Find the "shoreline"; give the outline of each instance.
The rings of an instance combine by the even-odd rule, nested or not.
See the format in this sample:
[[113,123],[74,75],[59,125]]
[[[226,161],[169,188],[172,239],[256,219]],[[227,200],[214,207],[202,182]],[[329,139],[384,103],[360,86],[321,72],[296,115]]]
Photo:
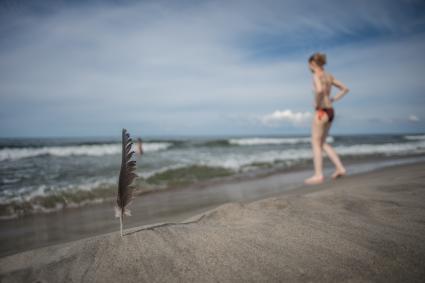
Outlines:
[[[115,202],[114,201],[115,186],[109,187],[101,187],[90,190],[64,191],[60,191],[49,195],[39,196],[23,201],[15,201],[0,204],[0,221],[9,220],[42,214],[55,213],[66,210],[78,209],[83,207]],[[186,183],[172,185],[164,187],[142,187],[134,191],[136,197],[142,197],[145,195],[153,193],[160,193],[164,191],[177,191],[181,189],[192,188],[200,188],[263,178],[278,174],[288,174],[312,169],[312,162],[310,160],[302,163],[282,168],[258,168],[251,171],[241,172],[236,173],[225,176],[212,177],[208,179]],[[417,159],[417,161],[425,160],[425,154],[418,154],[416,155],[384,156],[379,155],[375,156],[359,156],[361,157],[345,156],[344,163],[349,166],[352,165],[369,165],[367,169],[359,172],[373,170],[375,166],[369,166],[373,163],[378,163],[394,162]],[[324,158],[324,168],[333,166],[327,158]]]
[[314,187],[301,187],[270,197],[254,201],[228,203],[186,219],[186,223],[156,224],[125,229],[126,235],[121,239],[118,231],[88,238],[38,249],[0,258],[0,278],[12,282],[41,280],[50,282],[69,281],[90,281],[113,282],[117,280],[145,282],[160,281],[187,281],[197,279],[205,282],[288,281],[307,281],[332,282],[351,281],[420,282],[425,277],[425,244],[422,239],[425,231],[425,162],[383,168],[370,172],[350,176]]
[[[243,179],[231,179],[226,182],[219,180],[172,190],[163,190],[146,194],[136,197],[131,206],[133,216],[125,218],[124,228],[131,228],[165,222],[177,222],[229,202],[249,202],[270,197],[281,195],[293,190],[310,191],[316,188],[303,186],[302,180],[311,174],[311,170],[295,169],[291,171],[279,172],[258,177],[254,177]],[[114,201],[72,208],[50,213],[30,215],[15,219],[0,220],[1,229],[0,238],[0,257],[6,256],[33,249],[77,240],[112,232],[118,229],[117,220],[113,217]],[[405,162],[420,162],[414,159],[399,158],[401,159],[382,160],[378,163],[355,163],[348,166],[350,176],[355,176],[381,167],[392,166]],[[330,169],[326,168],[325,173],[330,175]],[[324,184],[330,184],[327,180]]]

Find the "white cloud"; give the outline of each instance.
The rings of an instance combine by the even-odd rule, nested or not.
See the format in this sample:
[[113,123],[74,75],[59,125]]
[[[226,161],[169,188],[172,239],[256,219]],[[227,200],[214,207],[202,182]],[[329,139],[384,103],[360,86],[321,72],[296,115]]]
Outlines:
[[305,123],[311,119],[312,115],[310,112],[294,112],[291,110],[287,109],[282,111],[278,110],[274,111],[273,113],[264,115],[265,116],[260,117],[260,120],[264,125],[269,126],[277,126],[281,124],[288,123],[298,126],[305,125]]
[[415,115],[411,114],[410,116],[409,114],[408,120],[412,122],[418,122],[421,120]]

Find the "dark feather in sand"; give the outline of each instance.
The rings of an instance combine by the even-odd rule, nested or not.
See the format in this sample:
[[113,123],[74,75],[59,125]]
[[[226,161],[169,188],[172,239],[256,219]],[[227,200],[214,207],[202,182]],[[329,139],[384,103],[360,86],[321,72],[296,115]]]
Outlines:
[[125,210],[131,201],[133,197],[133,188],[130,186],[134,180],[137,176],[134,172],[136,169],[136,161],[130,159],[133,157],[134,151],[131,151],[132,145],[132,141],[126,129],[122,129],[122,160],[120,172],[119,177],[118,189],[117,204],[119,209],[122,216],[125,214]]

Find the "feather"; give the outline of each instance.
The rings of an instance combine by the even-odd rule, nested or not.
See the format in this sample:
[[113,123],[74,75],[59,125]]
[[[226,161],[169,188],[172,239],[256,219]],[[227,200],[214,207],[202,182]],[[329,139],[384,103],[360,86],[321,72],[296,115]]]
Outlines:
[[133,157],[134,151],[131,151],[132,145],[132,140],[129,134],[126,129],[122,129],[122,158],[120,171],[119,176],[118,184],[117,205],[115,211],[115,216],[120,218],[120,228],[121,236],[123,236],[122,228],[123,226],[123,219],[124,215],[130,216],[131,214],[128,208],[129,205],[133,199],[133,188],[131,185],[134,180],[137,176],[134,172],[136,169],[136,161],[130,159]]

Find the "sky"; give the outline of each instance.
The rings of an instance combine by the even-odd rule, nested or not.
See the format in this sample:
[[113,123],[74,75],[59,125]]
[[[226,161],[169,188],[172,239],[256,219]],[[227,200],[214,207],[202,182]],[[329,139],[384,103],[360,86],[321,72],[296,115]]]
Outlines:
[[419,0],[329,1],[269,0],[253,1],[40,1],[0,0],[0,137],[101,136],[117,136],[123,127],[134,134],[145,136],[198,135],[288,135],[309,133],[313,109],[313,94],[312,75],[307,66],[308,56],[317,51],[326,53],[328,60],[325,69],[349,87],[350,92],[335,104],[336,116],[331,133],[336,134],[369,133],[425,133],[425,1]]

